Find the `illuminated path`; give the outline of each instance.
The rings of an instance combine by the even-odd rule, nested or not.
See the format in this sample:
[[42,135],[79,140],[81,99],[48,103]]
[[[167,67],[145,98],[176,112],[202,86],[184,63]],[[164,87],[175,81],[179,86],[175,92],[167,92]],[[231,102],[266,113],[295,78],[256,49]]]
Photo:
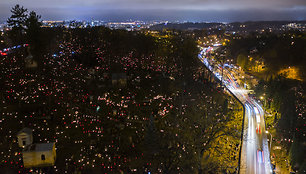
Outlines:
[[243,139],[241,153],[241,158],[240,165],[239,169],[241,174],[267,174],[272,173],[272,170],[270,162],[269,146],[268,145],[264,119],[264,111],[259,103],[252,98],[248,96],[247,90],[237,84],[234,76],[231,72],[234,67],[230,65],[226,65],[226,68],[223,69],[223,78],[221,77],[222,69],[220,65],[216,65],[210,62],[206,57],[206,53],[212,49],[210,48],[204,48],[198,56],[203,63],[225,86],[228,90],[240,100],[243,104],[245,108],[245,115],[243,135]]

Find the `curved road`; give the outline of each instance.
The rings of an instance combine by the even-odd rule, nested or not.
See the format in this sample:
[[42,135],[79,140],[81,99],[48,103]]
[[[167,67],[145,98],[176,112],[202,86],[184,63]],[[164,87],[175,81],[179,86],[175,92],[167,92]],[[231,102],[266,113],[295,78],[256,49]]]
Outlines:
[[267,134],[265,128],[264,115],[264,111],[260,104],[254,99],[249,97],[246,89],[245,89],[237,84],[233,71],[234,67],[229,65],[224,66],[223,73],[223,77],[221,76],[222,72],[222,67],[213,62],[211,62],[207,59],[206,55],[212,48],[204,48],[198,56],[199,58],[209,70],[211,70],[218,79],[222,81],[226,88],[230,91],[244,104],[245,108],[245,118],[243,134],[243,139],[241,152],[240,173],[243,174],[267,174],[272,173],[272,170],[270,160],[269,148],[267,140]]

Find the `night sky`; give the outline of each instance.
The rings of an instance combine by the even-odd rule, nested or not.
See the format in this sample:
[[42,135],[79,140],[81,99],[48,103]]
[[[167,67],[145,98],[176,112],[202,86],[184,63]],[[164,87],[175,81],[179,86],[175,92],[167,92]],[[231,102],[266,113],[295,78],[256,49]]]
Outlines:
[[131,19],[136,20],[168,20],[172,21],[176,20],[183,21],[205,21],[230,22],[237,21],[260,20],[306,20],[306,0],[0,0],[0,20],[5,21],[10,15],[10,9],[17,3],[24,6],[30,10],[33,10],[41,14],[44,20],[68,20],[70,19],[85,20],[93,19],[109,21],[108,20],[118,21]]

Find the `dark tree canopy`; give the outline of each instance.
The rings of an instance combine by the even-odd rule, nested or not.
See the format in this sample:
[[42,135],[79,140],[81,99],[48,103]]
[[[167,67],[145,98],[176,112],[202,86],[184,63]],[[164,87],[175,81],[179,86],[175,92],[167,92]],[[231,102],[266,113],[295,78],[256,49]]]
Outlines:
[[40,26],[43,24],[40,22],[41,16],[36,14],[37,13],[33,11],[32,10],[29,14],[28,18],[26,19],[25,24],[28,30],[40,28]]
[[36,14],[36,12],[32,11],[29,14],[29,15],[25,22],[27,35],[27,42],[33,47],[31,48],[39,49],[39,48],[41,45],[41,28],[40,28],[42,24],[40,21],[41,16]]
[[22,6],[21,7],[18,3],[16,6],[11,9],[12,14],[10,18],[7,21],[8,25],[14,28],[23,29],[24,29],[24,25],[27,19],[27,13],[26,15],[27,9]]
[[27,19],[27,9],[17,4],[16,6],[11,9],[12,14],[10,18],[8,18],[7,22],[9,27],[10,25],[12,28],[12,29],[9,33],[10,38],[15,46],[15,44],[19,44],[24,41],[23,36],[23,32],[25,28],[25,23]]

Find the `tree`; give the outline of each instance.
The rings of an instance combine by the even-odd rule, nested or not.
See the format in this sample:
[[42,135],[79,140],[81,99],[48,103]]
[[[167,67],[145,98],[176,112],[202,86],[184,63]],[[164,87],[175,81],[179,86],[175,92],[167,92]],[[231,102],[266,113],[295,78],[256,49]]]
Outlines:
[[223,112],[225,115],[228,111],[228,99],[225,99],[223,105]]
[[27,30],[27,32],[31,32],[32,35],[35,31],[39,30],[42,24],[39,20],[41,19],[41,16],[36,14],[37,13],[33,11],[32,10],[29,14],[28,18],[26,19],[25,23]]
[[32,11],[29,14],[29,15],[25,22],[26,29],[27,35],[27,40],[28,42],[31,46],[31,50],[34,55],[34,57],[36,57],[42,49],[41,48],[42,44],[41,43],[41,28],[40,28],[42,24],[39,20],[40,20],[41,16],[36,14],[36,12]]
[[14,28],[23,29],[24,29],[24,25],[27,19],[27,13],[26,15],[27,9],[23,8],[25,7],[19,5],[18,3],[17,5],[14,5],[16,6],[12,8],[11,12],[13,13],[9,19],[7,21],[8,25]]
[[27,19],[27,15],[26,13],[27,11],[28,10],[18,4],[16,5],[11,10],[12,14],[10,18],[8,18],[7,22],[9,27],[10,25],[12,28],[12,29],[9,34],[9,35],[13,42],[13,44],[18,44],[23,41],[22,37],[24,29],[25,29],[25,23]]
[[241,68],[245,70],[246,68],[247,70],[248,62],[248,57],[243,54],[239,54],[237,58],[237,63]]

